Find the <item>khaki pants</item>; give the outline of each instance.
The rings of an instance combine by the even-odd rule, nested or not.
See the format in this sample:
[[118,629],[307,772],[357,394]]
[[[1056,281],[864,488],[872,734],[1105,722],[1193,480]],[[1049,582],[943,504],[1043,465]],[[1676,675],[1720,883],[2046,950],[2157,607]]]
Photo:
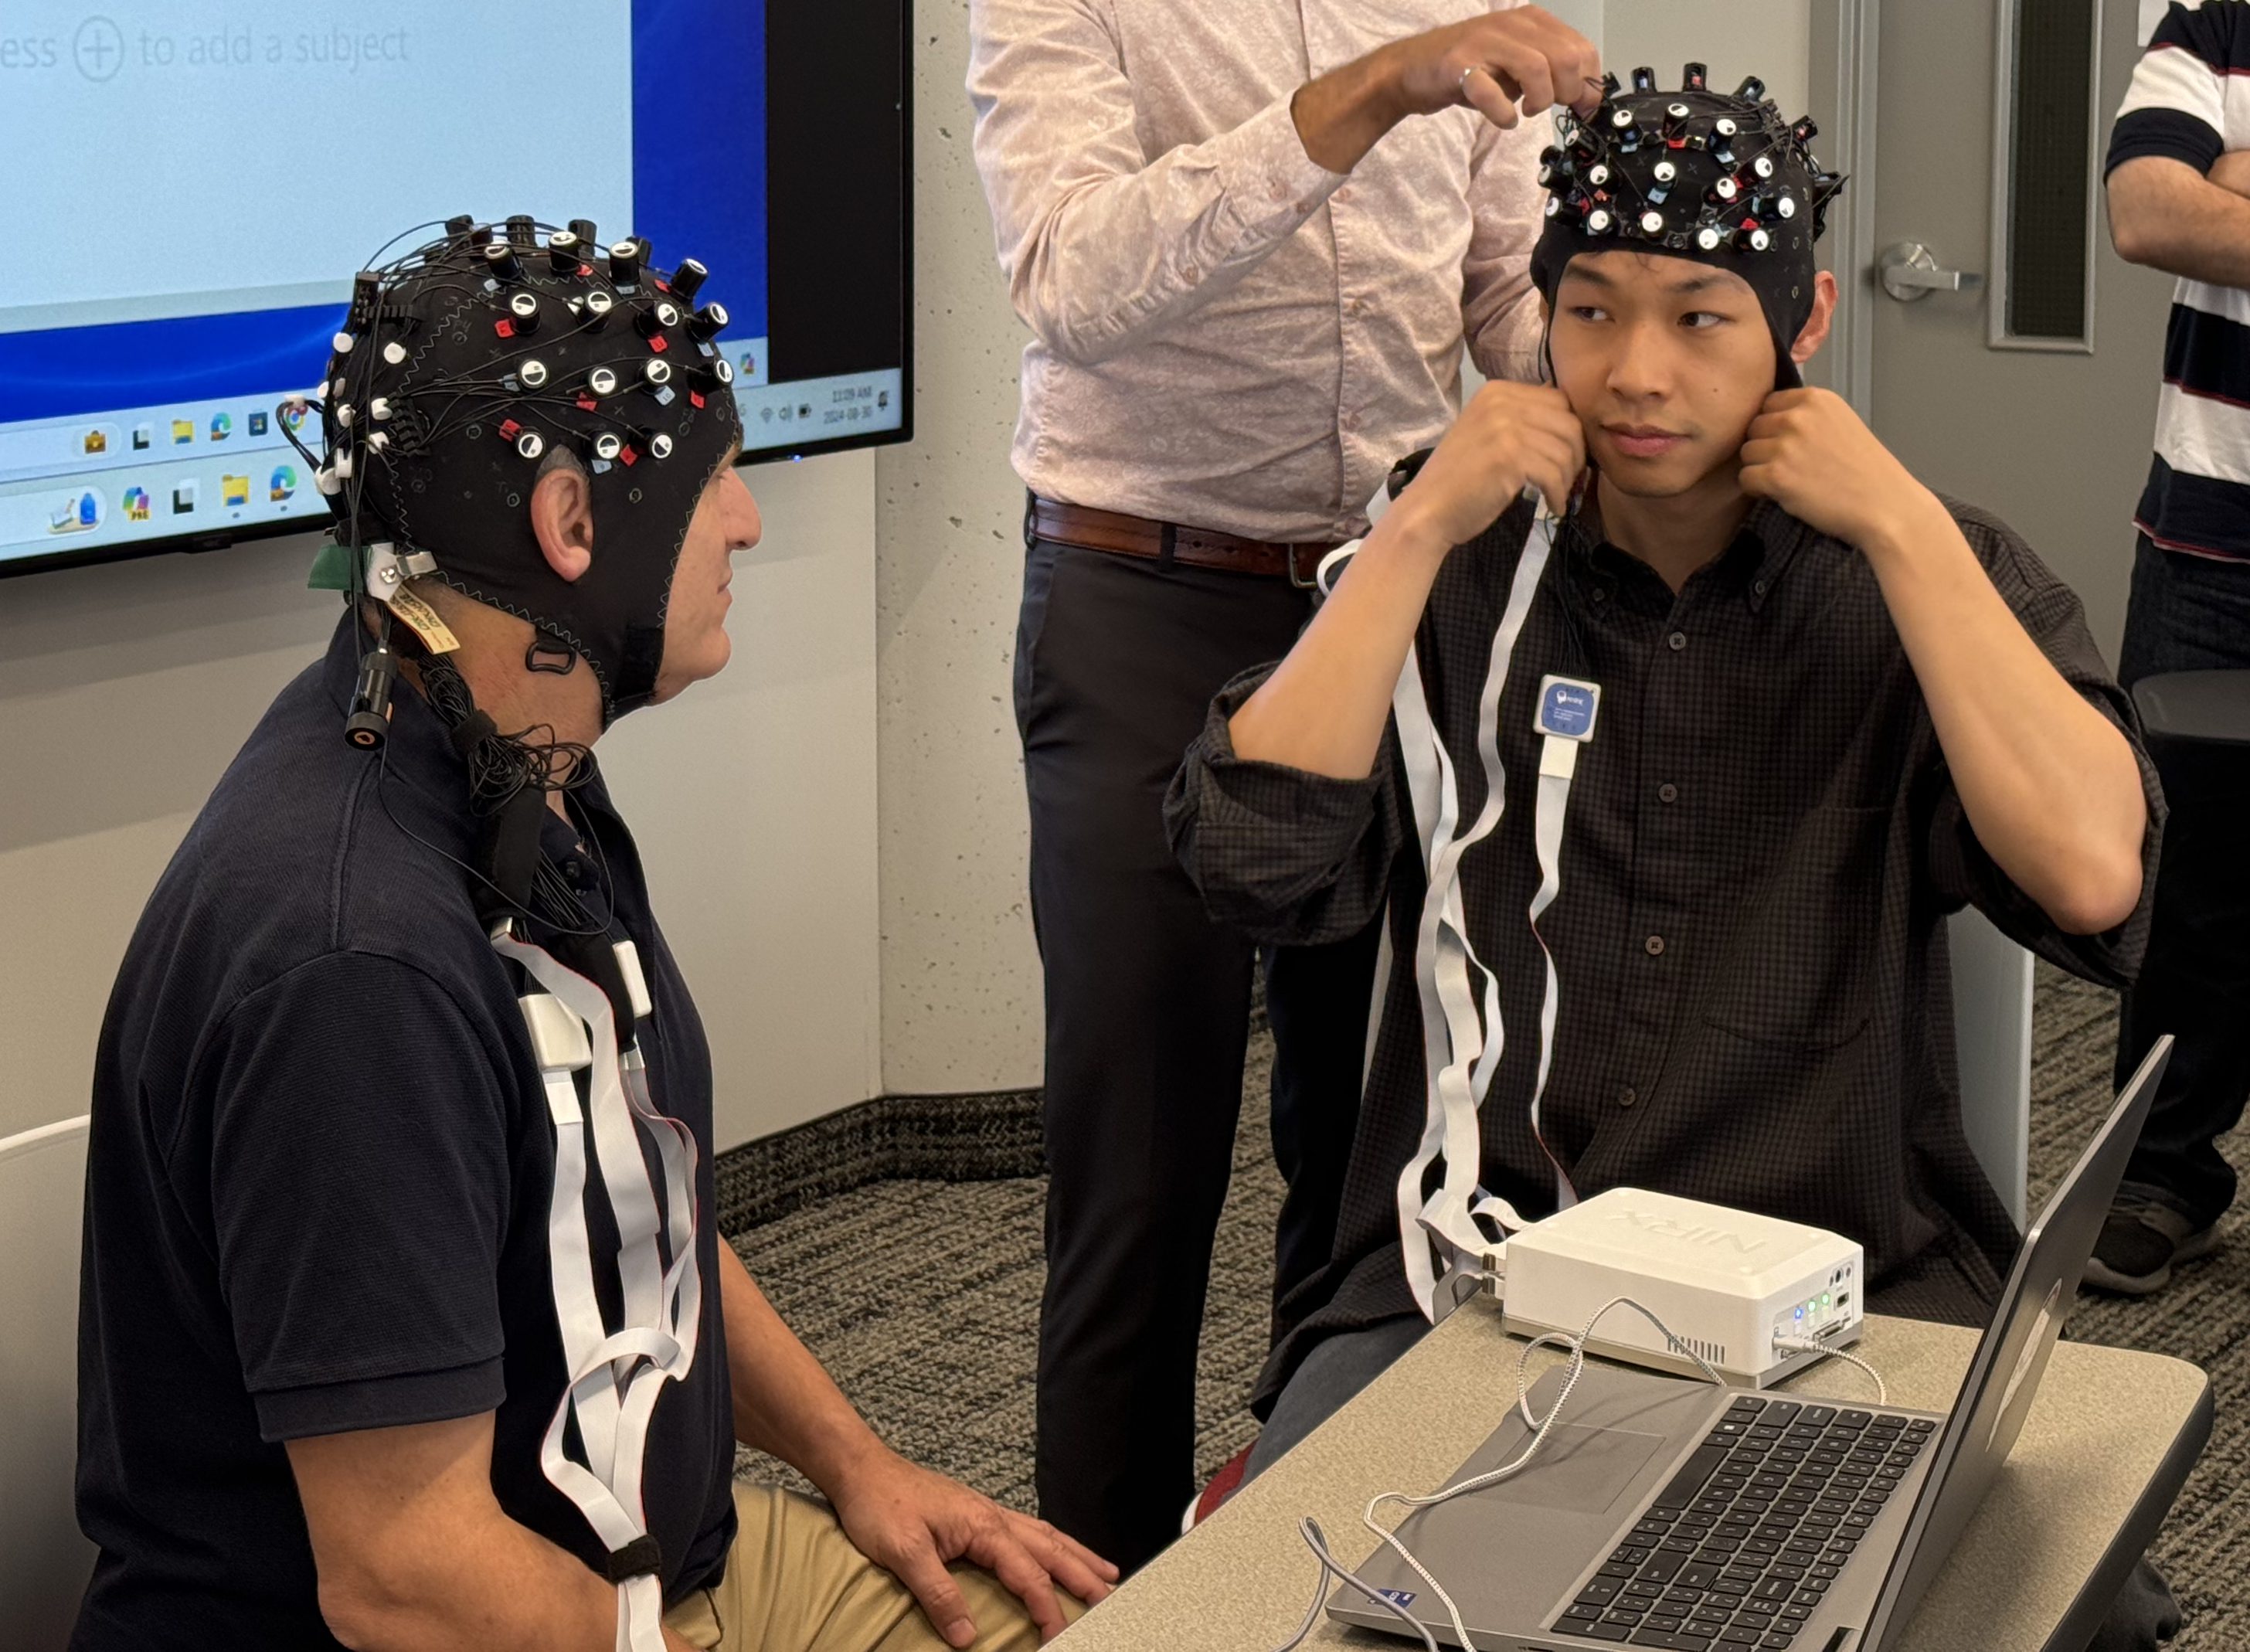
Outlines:
[[[952,1652],[923,1615],[914,1596],[894,1576],[858,1552],[827,1504],[776,1487],[738,1483],[734,1489],[739,1526],[721,1583],[680,1600],[666,1615],[666,1628],[707,1652]],[[1018,1599],[988,1573],[964,1561],[950,1567],[979,1631],[971,1652],[1035,1652],[1039,1635]],[[1058,1590],[1066,1618],[1073,1621],[1086,1608]]]

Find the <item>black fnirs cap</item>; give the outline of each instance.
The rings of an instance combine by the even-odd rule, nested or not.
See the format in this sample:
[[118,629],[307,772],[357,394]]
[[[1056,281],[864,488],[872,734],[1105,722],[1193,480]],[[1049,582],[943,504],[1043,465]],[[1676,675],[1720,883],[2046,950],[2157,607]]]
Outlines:
[[1815,267],[1813,247],[1844,178],[1822,169],[1808,147],[1817,130],[1809,119],[1786,123],[1754,76],[1733,96],[1710,91],[1704,65],[1690,63],[1680,93],[1658,93],[1652,70],[1634,69],[1630,93],[1607,79],[1599,109],[1582,121],[1565,111],[1556,115],[1556,142],[1542,155],[1541,183],[1549,191],[1546,225],[1532,258],[1532,278],[1550,303],[1569,261],[1581,254],[1622,249],[1676,256],[1734,271],[1756,291],[1777,345],[1777,383],[1788,387],[1800,382],[1788,350],[1812,311]]
[[[328,367],[323,486],[346,537],[355,503],[359,543],[392,543],[400,556],[427,551],[439,579],[472,598],[519,615],[587,659],[601,688],[605,722],[645,702],[655,687],[673,571],[701,493],[741,436],[735,400],[710,370],[680,306],[655,285],[668,276],[645,264],[645,242],[629,243],[638,291],[621,295],[601,263],[575,255],[591,247],[590,234],[563,243],[568,258],[523,247],[516,219],[502,239],[474,223],[355,281],[354,309]],[[559,447],[588,470],[596,531],[593,563],[576,581],[562,581],[548,565],[529,525],[528,498],[544,462]],[[382,402],[376,420],[348,415]],[[631,325],[599,326],[613,312]]]

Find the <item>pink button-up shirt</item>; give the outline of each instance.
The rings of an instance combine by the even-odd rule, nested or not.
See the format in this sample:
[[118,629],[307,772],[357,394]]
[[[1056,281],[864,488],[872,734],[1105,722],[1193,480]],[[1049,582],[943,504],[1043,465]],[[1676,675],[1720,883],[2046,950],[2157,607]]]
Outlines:
[[1526,267],[1543,208],[1536,162],[1552,129],[1543,115],[1503,134],[1466,107],[1401,122],[1348,176],[1329,172],[1308,157],[1288,108],[1297,86],[1392,39],[1484,13],[1484,0],[970,0],[975,149],[1015,308],[1035,335],[1024,351],[1014,465],[1030,488],[1059,500],[1278,542],[1348,537],[1363,530],[1363,507],[1396,459],[1439,438],[1458,409],[1463,337],[1487,376],[1535,377],[1541,319]]

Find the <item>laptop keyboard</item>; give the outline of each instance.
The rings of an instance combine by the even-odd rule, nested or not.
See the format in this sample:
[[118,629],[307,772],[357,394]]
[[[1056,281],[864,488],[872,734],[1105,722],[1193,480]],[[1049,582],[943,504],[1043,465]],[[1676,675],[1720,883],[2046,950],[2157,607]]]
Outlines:
[[1929,1420],[1745,1395],[1729,1408],[1588,1585],[1549,1628],[1591,1640],[1686,1652],[1785,1652],[1932,1436],[1936,1424]]

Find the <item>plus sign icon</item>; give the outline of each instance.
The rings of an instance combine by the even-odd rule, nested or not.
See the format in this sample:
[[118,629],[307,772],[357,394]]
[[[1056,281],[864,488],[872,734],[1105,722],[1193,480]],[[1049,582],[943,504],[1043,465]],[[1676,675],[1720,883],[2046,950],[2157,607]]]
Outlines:
[[114,78],[123,66],[127,50],[120,25],[106,17],[93,16],[82,22],[73,38],[73,59],[79,73],[89,81],[102,82]]

